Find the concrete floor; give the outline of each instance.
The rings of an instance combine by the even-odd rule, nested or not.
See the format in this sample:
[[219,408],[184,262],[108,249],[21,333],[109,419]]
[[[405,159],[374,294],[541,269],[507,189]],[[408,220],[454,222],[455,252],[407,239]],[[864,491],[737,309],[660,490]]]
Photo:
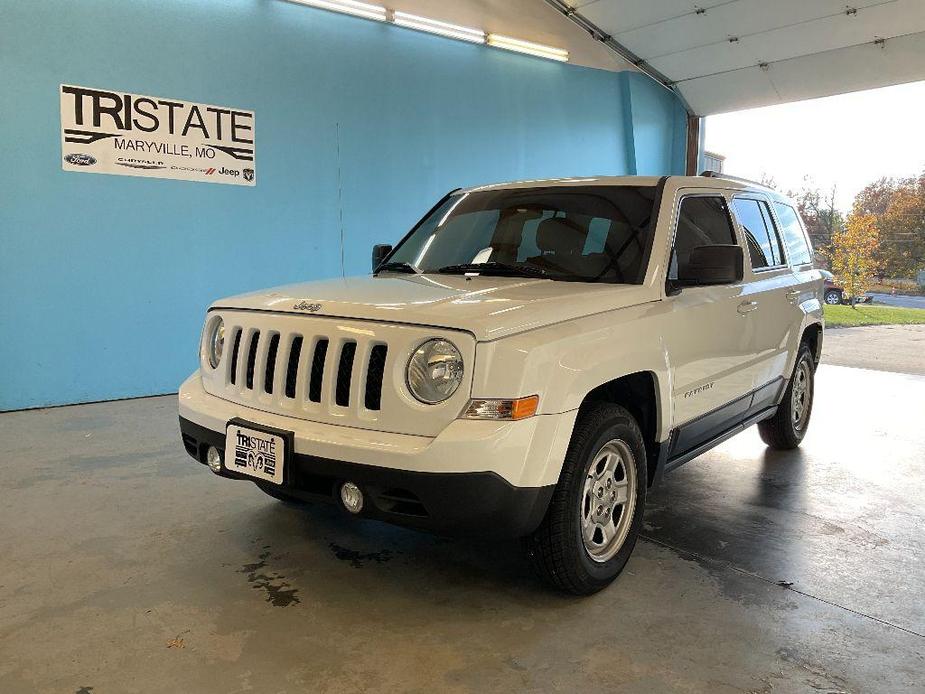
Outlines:
[[643,539],[617,583],[589,600],[551,594],[530,575],[514,543],[498,545],[446,540],[369,522],[354,522],[329,507],[300,511],[266,497],[250,484],[217,479],[186,456],[178,438],[174,397],[0,414],[0,692],[346,692],[593,691],[634,692],[922,692],[925,684],[925,474],[925,377],[823,365],[818,372],[818,394],[810,432],[800,452],[769,453],[752,429],[672,474],[650,500]]

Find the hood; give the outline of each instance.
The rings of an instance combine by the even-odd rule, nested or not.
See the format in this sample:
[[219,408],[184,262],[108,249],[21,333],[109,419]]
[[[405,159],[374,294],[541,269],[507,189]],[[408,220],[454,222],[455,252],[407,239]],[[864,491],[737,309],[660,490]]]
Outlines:
[[539,279],[445,275],[388,275],[334,279],[296,284],[235,296],[215,302],[212,308],[272,311],[433,326],[470,332],[480,341],[492,340],[528,330],[584,316],[654,301],[651,290],[643,286],[561,282]]

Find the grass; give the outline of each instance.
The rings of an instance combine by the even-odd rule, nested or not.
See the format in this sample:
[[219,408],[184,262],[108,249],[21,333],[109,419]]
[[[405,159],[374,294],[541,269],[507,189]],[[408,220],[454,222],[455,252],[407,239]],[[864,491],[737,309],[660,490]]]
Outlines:
[[860,305],[855,308],[849,306],[825,305],[824,312],[827,327],[853,327],[875,325],[892,325],[925,324],[925,309],[878,306]]

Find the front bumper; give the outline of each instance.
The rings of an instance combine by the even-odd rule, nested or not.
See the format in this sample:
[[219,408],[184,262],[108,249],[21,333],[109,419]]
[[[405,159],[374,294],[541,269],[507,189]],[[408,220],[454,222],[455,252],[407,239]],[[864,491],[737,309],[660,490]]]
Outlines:
[[[499,537],[517,537],[531,533],[542,519],[557,480],[576,414],[543,415],[516,422],[456,420],[435,438],[389,433],[312,422],[252,409],[210,395],[203,390],[197,373],[180,387],[180,426],[184,445],[191,456],[203,463],[209,445],[224,451],[226,422],[237,417],[261,426],[293,432],[293,454],[290,460],[289,484],[279,491],[299,498],[338,501],[340,483],[351,481],[361,487],[368,501],[360,515],[445,534],[475,534]],[[251,480],[236,473],[223,471],[222,476]]]

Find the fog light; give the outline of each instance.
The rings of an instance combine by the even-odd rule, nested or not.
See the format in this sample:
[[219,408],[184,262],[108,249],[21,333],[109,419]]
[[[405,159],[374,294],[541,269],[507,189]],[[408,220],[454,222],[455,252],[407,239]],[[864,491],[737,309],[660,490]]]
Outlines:
[[354,514],[359,513],[363,507],[363,494],[357,485],[351,482],[345,482],[340,489],[340,494],[341,500],[346,510]]
[[221,454],[217,448],[213,446],[210,446],[207,451],[207,464],[212,471],[220,474],[222,465],[222,458]]

